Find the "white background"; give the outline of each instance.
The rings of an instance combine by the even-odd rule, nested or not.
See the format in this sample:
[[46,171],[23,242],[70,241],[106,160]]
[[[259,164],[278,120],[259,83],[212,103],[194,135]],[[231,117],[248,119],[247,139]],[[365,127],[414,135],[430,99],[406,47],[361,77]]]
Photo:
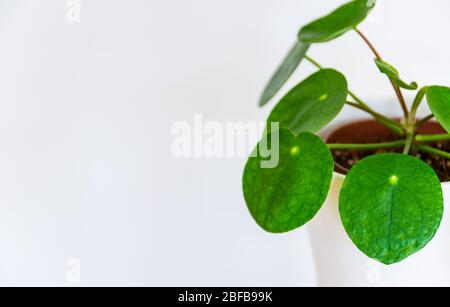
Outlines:
[[[68,23],[66,0],[0,0],[0,285],[71,285],[69,259],[81,264],[81,285],[240,286],[313,286],[317,282],[306,228],[284,235],[269,235],[258,228],[249,215],[242,197],[241,178],[245,159],[174,159],[171,154],[171,127],[178,120],[192,123],[194,113],[202,114],[207,121],[263,121],[272,106],[260,111],[256,106],[258,96],[268,78],[294,41],[300,26],[326,13],[345,1],[273,0],[82,0],[81,23]],[[379,9],[361,28],[370,36],[386,59],[400,70],[405,79],[425,84],[450,84],[449,1],[380,0]],[[327,66],[335,67],[347,75],[352,88],[375,106],[392,99],[392,92],[385,79],[376,71],[369,49],[351,32],[335,42],[313,47],[310,53]],[[290,86],[314,70],[305,63]]]

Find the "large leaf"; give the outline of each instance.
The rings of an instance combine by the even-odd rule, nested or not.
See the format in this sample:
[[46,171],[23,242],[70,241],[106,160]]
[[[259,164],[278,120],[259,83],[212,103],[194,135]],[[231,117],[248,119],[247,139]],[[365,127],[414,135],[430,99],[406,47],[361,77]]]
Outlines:
[[446,131],[450,133],[450,88],[446,87],[438,86],[430,86],[427,91],[427,98],[428,104],[434,115],[439,122],[446,130]]
[[368,157],[354,166],[347,176],[340,193],[340,214],[345,228],[350,237],[359,249],[367,255],[385,264],[393,264],[401,261],[423,248],[434,236],[440,224],[443,214],[443,195],[440,181],[432,168],[420,160],[410,156],[398,154],[383,154]]
[[369,14],[374,7],[376,2],[375,0],[355,0],[342,6],[330,14],[311,23],[305,26],[300,30],[299,37],[300,40],[307,43],[317,43],[326,42],[334,39],[357,27]]
[[292,90],[279,102],[271,113],[268,120],[268,127],[273,122],[279,122],[280,127],[289,129],[295,134],[302,132],[316,132],[325,126],[337,116],[345,104],[348,93],[348,85],[344,76],[340,73],[331,69],[322,69],[302,82]]
[[[243,189],[246,202],[251,214],[259,225],[268,232],[281,233],[290,231],[302,226],[313,218],[322,206],[326,199],[331,182],[334,163],[330,151],[320,138],[310,133],[303,133],[295,138],[290,131],[282,129],[272,132],[258,144],[257,155],[250,157],[245,168],[243,180]],[[278,151],[279,155],[278,165],[274,168],[262,168],[261,163],[266,155],[262,152],[263,148],[270,148]],[[278,142],[271,142],[273,134],[279,134]]]
[[294,47],[293,47],[276,72],[270,81],[267,85],[263,93],[259,103],[260,106],[263,106],[269,102],[282,87],[294,72],[304,57],[305,57],[306,53],[310,46],[310,44],[305,43],[298,41]]
[[400,75],[397,69],[390,64],[384,61],[375,58],[375,62],[380,71],[381,72],[389,77],[395,84],[401,88],[407,89],[410,90],[414,90],[418,89],[418,84],[415,82],[407,83],[403,81],[400,77]]

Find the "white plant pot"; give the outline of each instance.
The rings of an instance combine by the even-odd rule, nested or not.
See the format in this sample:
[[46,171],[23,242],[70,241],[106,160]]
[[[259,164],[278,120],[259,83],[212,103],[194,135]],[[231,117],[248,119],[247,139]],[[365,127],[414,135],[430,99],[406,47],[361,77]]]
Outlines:
[[339,208],[339,193],[345,176],[335,173],[327,200],[317,215],[308,225],[308,231],[316,265],[319,286],[388,286],[450,286],[450,208],[450,191],[450,183],[443,184],[445,210],[441,225],[435,237],[425,248],[409,258],[398,264],[387,266],[370,259],[355,246],[347,234],[340,219]]

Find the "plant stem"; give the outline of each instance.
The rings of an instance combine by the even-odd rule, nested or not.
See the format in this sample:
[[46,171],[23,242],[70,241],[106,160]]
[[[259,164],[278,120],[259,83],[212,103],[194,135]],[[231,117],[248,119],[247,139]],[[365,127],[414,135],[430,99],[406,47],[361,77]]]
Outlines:
[[363,101],[350,90],[349,89],[348,93],[352,98],[362,106],[368,109],[370,109],[370,107]]
[[359,29],[355,28],[355,30],[359,36],[363,39],[372,51],[376,57],[377,59],[382,60],[382,58],[380,54],[375,47],[371,42]]
[[[407,118],[409,117],[409,112],[407,107],[406,102],[401,90],[394,82],[390,77],[389,79],[399,100],[401,106],[403,110],[406,119]],[[371,42],[359,29],[355,28],[355,30],[358,34],[365,42],[373,52],[377,59],[382,61],[382,58],[380,54]]]
[[433,142],[450,140],[450,134],[437,134],[435,135],[416,135],[415,140],[418,142]]
[[311,63],[312,64],[319,69],[323,69],[323,66],[318,63],[318,62],[314,60],[310,57],[307,55],[305,55],[305,59]]
[[435,115],[431,114],[425,117],[421,120],[416,123],[416,127],[420,127],[422,125],[426,123],[435,117],[433,116]]
[[357,104],[352,102],[346,102],[346,104],[351,106],[368,113],[372,115],[376,120],[387,128],[399,135],[404,135],[403,126],[402,128],[401,124],[394,120],[390,119],[379,113],[373,110],[362,105]]
[[408,155],[411,149],[414,139],[414,133],[409,133],[407,134],[407,138],[406,140],[404,149],[403,154]]
[[437,155],[443,157],[447,159],[450,159],[450,153],[434,148],[429,146],[419,145],[417,146],[418,150],[423,152]]
[[409,117],[409,113],[407,105],[404,97],[400,88],[394,83],[392,79],[389,79],[396,93],[403,111],[405,116],[405,118],[407,118]]
[[428,86],[424,86],[426,87],[421,88],[419,92],[418,92],[411,109],[411,118],[414,120],[416,120],[417,114],[418,109],[425,96],[428,89]]
[[330,144],[326,145],[328,146],[330,150],[374,150],[379,149],[394,148],[401,147],[405,145],[405,140],[399,140],[401,141],[389,142],[385,143],[365,144]]

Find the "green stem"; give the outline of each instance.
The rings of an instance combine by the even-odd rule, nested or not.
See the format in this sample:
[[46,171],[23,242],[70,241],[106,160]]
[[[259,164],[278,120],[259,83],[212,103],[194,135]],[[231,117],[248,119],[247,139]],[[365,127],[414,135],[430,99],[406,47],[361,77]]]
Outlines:
[[421,120],[416,123],[416,127],[420,127],[422,125],[426,123],[435,117],[433,116],[435,115],[431,114],[425,117]]
[[328,144],[329,149],[332,150],[373,150],[391,148],[396,148],[401,147],[405,145],[405,140],[399,140],[401,141],[389,142],[385,143],[365,144]]
[[[390,78],[389,79],[399,100],[399,101],[404,113],[406,119],[407,118],[409,117],[409,112],[406,103],[405,99],[399,86],[396,85],[394,81]],[[380,54],[371,42],[359,29],[355,28],[355,30],[360,37],[362,38],[372,51],[376,57],[377,59],[382,61],[382,58]]]
[[418,150],[426,153],[433,154],[443,157],[447,159],[450,159],[450,153],[428,146],[420,145],[416,147],[418,148]]
[[416,120],[417,114],[418,109],[424,98],[428,89],[428,86],[424,86],[426,87],[421,88],[416,97],[412,106],[411,111],[411,117],[412,119]]
[[317,68],[319,69],[323,69],[323,66],[321,65],[316,61],[307,55],[305,55],[305,59],[308,61]]
[[411,149],[414,139],[414,133],[408,133],[404,149],[403,154],[408,155],[410,153]]
[[415,139],[418,142],[434,142],[450,140],[450,134],[437,134],[435,135],[417,135]]
[[370,107],[363,101],[350,90],[348,90],[348,94],[357,102],[362,106],[368,109],[370,109]]
[[397,134],[402,135],[404,135],[404,131],[402,125],[396,121],[388,118],[381,114],[367,107],[351,102],[346,102],[346,104],[361,110],[370,114],[375,118],[378,122]]

